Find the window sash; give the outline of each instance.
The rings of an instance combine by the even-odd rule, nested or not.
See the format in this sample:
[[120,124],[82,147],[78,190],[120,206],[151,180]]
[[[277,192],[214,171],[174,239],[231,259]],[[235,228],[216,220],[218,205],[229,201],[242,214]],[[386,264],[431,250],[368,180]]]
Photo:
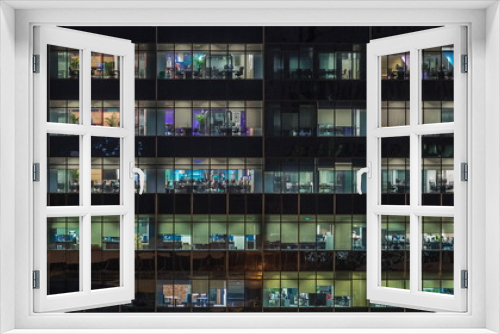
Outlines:
[[[376,303],[427,310],[467,311],[467,289],[461,289],[461,270],[467,270],[467,190],[466,183],[460,181],[460,164],[467,161],[467,139],[466,108],[467,104],[466,75],[460,72],[462,58],[459,56],[466,53],[465,41],[466,27],[452,26],[390,37],[370,42],[367,47],[367,160],[371,168],[371,176],[367,182],[367,297],[372,303]],[[421,92],[421,50],[445,45],[454,45],[455,64],[454,69],[454,123],[421,124],[420,116]],[[425,292],[421,290],[422,265],[421,220],[423,216],[440,217],[454,217],[454,296]],[[421,135],[454,133],[454,169],[455,173],[454,192],[454,207],[421,206]],[[381,127],[380,117],[381,79],[380,57],[410,51],[410,125],[395,127]],[[390,288],[380,286],[382,268],[381,225],[380,219],[382,215],[397,216],[410,216],[410,290]],[[381,205],[381,139],[399,136],[410,137],[410,206]]]
[[[134,297],[134,186],[130,171],[133,167],[134,151],[134,45],[129,41],[60,28],[37,26],[34,32],[34,53],[40,55],[40,72],[34,74],[34,161],[40,164],[39,172],[40,182],[34,182],[34,270],[40,270],[39,289],[33,289],[35,312],[68,311],[120,304],[130,302]],[[47,123],[48,76],[47,65],[49,45],[61,46],[79,50],[80,56],[79,93],[81,125]],[[48,242],[47,219],[53,217],[79,217],[79,292],[48,295],[47,286],[48,277],[47,246]],[[47,134],[79,135],[79,168],[80,172],[79,187],[80,206],[62,206],[48,207],[46,202],[47,186]],[[99,52],[116,55],[122,59],[120,71],[120,94],[121,128],[98,127],[91,125],[91,65],[91,52]],[[120,286],[113,288],[94,290],[91,287],[91,216],[120,215]],[[120,138],[120,205],[112,206],[91,206],[91,138],[95,136]]]

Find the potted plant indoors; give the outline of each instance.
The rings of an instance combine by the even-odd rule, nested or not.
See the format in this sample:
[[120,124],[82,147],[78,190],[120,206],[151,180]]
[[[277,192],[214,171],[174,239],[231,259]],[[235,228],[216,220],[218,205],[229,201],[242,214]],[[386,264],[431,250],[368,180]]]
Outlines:
[[70,78],[78,78],[79,74],[79,59],[78,57],[74,57],[70,59],[69,74]]
[[104,63],[105,69],[105,75],[106,77],[115,78],[117,74],[117,71],[114,70],[114,62],[106,62]]
[[203,114],[197,114],[195,118],[199,123],[199,131],[200,135],[204,135],[205,133],[206,116]]
[[110,127],[118,127],[119,125],[119,120],[115,112],[113,112],[110,117],[106,118],[105,121],[106,125]]

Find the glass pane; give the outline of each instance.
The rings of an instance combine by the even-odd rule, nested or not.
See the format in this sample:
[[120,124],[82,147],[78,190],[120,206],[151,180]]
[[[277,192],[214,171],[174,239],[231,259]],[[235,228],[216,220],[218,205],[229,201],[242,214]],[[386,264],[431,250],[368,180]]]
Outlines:
[[[143,44],[136,44],[135,59],[135,79],[154,79],[155,77],[156,52],[151,50],[155,49],[155,45]],[[136,48],[139,47],[139,50]]]
[[80,57],[79,50],[49,45],[48,48],[48,55],[49,59],[48,64],[48,100],[47,121],[56,123],[79,124],[80,122],[79,105],[80,93],[79,85]]
[[50,295],[80,291],[80,262],[79,241],[80,217],[62,217],[58,218],[47,218],[47,294]]
[[454,190],[454,139],[453,134],[444,134],[440,135],[430,135],[422,136],[422,205],[453,206],[454,200],[453,196]]
[[92,103],[91,124],[99,126],[116,127],[120,127],[120,58],[122,57],[107,54],[92,52],[91,57],[91,70],[92,84],[91,95]]
[[454,218],[428,217],[422,217],[422,291],[445,294],[454,294],[454,277],[453,273],[454,269]]
[[91,220],[91,288],[94,290],[115,287],[120,287],[120,216],[94,216]]
[[91,52],[91,74],[93,79],[119,79],[120,57],[112,55],[94,52]]
[[336,58],[336,54],[333,52],[322,52],[318,54],[319,67],[318,72],[318,78],[321,79],[336,79],[336,65],[337,63]]
[[422,50],[422,75],[421,79],[422,91],[422,115],[421,119],[423,124],[435,123],[454,122],[453,96],[454,62],[454,51],[453,45],[445,46]]
[[64,135],[48,134],[47,139],[47,206],[63,206],[80,205],[79,186],[80,159],[79,144],[79,136],[69,135]]
[[406,53],[395,54],[380,57],[381,75],[381,108],[380,112],[381,118],[381,127],[394,126],[402,126],[410,124],[409,113],[409,74],[410,56],[408,52]]
[[380,286],[387,287],[405,289],[409,289],[410,269],[410,225],[408,216],[381,216],[381,262],[381,279]]
[[381,138],[382,147],[381,168],[381,188],[382,192],[381,201],[382,205],[409,205],[410,168],[410,141],[409,137],[393,137],[391,138]]
[[116,205],[120,204],[120,138],[98,137],[92,137],[91,144],[91,186],[92,196],[91,205]]

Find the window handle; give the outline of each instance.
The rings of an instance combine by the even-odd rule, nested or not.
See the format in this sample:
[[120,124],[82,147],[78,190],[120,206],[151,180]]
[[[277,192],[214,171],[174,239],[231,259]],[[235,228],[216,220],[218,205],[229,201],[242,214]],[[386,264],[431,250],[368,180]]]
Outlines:
[[365,172],[366,173],[368,178],[371,178],[371,162],[368,162],[368,166],[360,169],[357,172],[357,190],[358,194],[362,194],[361,184],[362,182],[362,176]]
[[133,178],[134,178],[135,174],[138,174],[139,176],[139,195],[141,195],[143,194],[145,179],[145,175],[143,171],[140,168],[134,167],[133,168],[134,164],[133,162],[130,162],[130,177]]

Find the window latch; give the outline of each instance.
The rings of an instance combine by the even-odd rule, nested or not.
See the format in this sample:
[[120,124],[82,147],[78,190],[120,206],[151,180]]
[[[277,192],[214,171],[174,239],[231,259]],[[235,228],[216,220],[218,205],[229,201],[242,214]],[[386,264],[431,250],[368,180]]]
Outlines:
[[139,195],[141,195],[143,194],[145,179],[145,175],[144,173],[140,168],[134,167],[134,162],[130,162],[129,165],[130,174],[130,178],[135,178],[135,174],[138,174],[139,176]]
[[361,185],[362,181],[362,176],[365,172],[366,173],[368,178],[371,178],[371,162],[368,162],[368,166],[360,169],[357,172],[357,190],[358,194],[362,195],[362,189]]

